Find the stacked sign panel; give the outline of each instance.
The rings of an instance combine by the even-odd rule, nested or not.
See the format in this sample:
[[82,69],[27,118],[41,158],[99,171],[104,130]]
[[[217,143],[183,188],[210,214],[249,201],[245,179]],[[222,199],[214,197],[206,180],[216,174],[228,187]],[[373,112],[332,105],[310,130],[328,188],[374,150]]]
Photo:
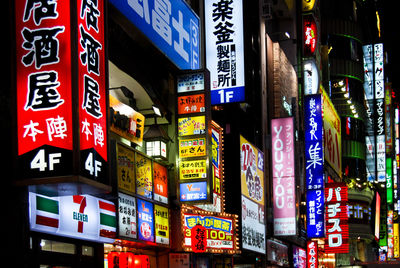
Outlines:
[[167,167],[135,150],[128,146],[115,142],[112,147],[115,158],[113,169],[117,180],[116,184],[118,189],[118,202],[119,238],[130,240],[139,240],[148,243],[155,243],[161,245],[169,245],[170,241],[169,236],[169,210],[167,206],[168,202],[168,172]]
[[242,248],[265,254],[266,247],[265,234],[265,224],[264,207],[265,201],[264,178],[264,157],[263,152],[247,141],[244,137],[240,136],[240,159],[241,181],[242,218]]
[[244,67],[244,53],[243,30],[243,17],[242,0],[225,1],[217,0],[204,0],[205,20],[206,50],[206,65],[210,73],[211,102],[213,105],[218,104],[234,102],[240,102],[245,100]]
[[272,150],[273,197],[274,227],[274,235],[281,236],[296,235],[296,207],[295,184],[295,158],[294,135],[294,120],[292,116],[287,118],[271,119]]
[[178,157],[178,182],[179,201],[187,203],[210,203],[213,198],[211,191],[212,184],[211,153],[210,135],[211,129],[209,96],[206,90],[208,81],[208,72],[191,72],[180,75],[177,80],[177,115]]

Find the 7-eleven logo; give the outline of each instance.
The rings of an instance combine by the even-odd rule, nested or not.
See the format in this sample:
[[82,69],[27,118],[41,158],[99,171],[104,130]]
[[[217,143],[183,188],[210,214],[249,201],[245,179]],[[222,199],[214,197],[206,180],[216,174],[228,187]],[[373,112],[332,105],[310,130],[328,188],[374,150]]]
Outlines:
[[78,221],[78,227],[77,232],[82,233],[83,233],[83,224],[86,222],[88,222],[88,215],[86,214],[84,214],[85,208],[87,207],[87,203],[86,198],[85,196],[76,195],[74,196],[73,197],[73,203],[75,203],[79,205],[79,212],[74,211],[73,214],[73,219]]

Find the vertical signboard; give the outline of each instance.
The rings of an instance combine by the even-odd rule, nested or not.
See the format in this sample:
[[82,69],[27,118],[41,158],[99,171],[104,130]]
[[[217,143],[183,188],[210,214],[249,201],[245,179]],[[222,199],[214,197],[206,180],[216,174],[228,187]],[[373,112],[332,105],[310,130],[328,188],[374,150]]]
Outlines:
[[[77,1],[76,9],[70,6],[70,1],[55,2],[51,4],[41,2],[33,5],[31,1],[18,0],[15,5],[16,24],[17,96],[18,159],[22,178],[45,177],[78,174],[108,185],[107,151],[108,147],[107,126],[107,110],[106,91],[107,87],[105,54],[104,1],[97,1],[90,5],[85,1]],[[79,160],[72,157],[74,150],[80,150],[80,170],[73,171],[72,163]],[[79,139],[73,139],[75,132]],[[76,115],[78,120],[72,120]],[[77,43],[70,41],[75,39]]]
[[317,189],[323,189],[323,181],[324,183],[323,174],[324,169],[323,144],[322,137],[323,133],[322,104],[321,94],[305,96],[304,101],[305,140],[306,182],[306,190]]
[[316,50],[318,40],[318,36],[317,25],[315,21],[314,16],[311,14],[305,14],[307,15],[303,15],[303,53],[304,57],[310,57],[314,55]]
[[307,267],[310,268],[314,268],[318,267],[318,243],[317,241],[313,241],[309,240],[311,241],[307,241]]
[[325,188],[326,210],[326,230],[325,249],[325,253],[349,253],[349,239],[348,216],[347,204],[348,198],[348,189],[346,183],[328,183]]
[[[212,185],[213,193],[213,200],[212,204],[200,204],[196,206],[207,211],[218,212],[222,212],[223,206],[224,198],[222,190],[224,177],[222,156],[223,144],[223,129],[213,121],[211,123],[211,136],[212,158],[212,175],[213,181]],[[190,171],[188,175],[193,174],[197,176],[201,174],[206,174],[206,167],[205,165],[206,161],[198,163],[190,164],[190,167],[195,169],[195,172],[191,173]]]
[[342,176],[342,155],[341,132],[341,120],[334,106],[325,90],[322,87],[323,95],[323,112],[324,148],[324,159],[335,171],[337,175],[341,178]]
[[244,59],[243,28],[243,19],[242,0],[225,1],[217,0],[204,0],[205,24],[206,48],[206,67],[210,71],[211,105],[234,102],[240,102],[245,100]]
[[135,171],[136,173],[136,193],[147,198],[151,198],[153,197],[153,193],[152,164],[152,160],[149,158],[139,153],[136,153],[135,163],[136,167]]
[[177,79],[177,100],[176,117],[178,144],[178,182],[177,186],[179,195],[179,201],[182,202],[196,204],[203,204],[210,203],[213,197],[211,193],[212,185],[211,152],[210,133],[211,135],[210,103],[208,89],[209,74],[207,70],[198,72],[183,72]]
[[77,1],[77,9],[78,27],[77,31],[78,51],[78,91],[80,147],[81,173],[85,176],[103,182],[107,182],[107,153],[108,147],[107,132],[107,89],[108,85],[106,79],[105,38],[104,5],[103,1],[97,1],[90,3],[83,0]]
[[72,66],[71,49],[70,1],[55,2],[51,5],[46,5],[45,12],[41,11],[45,3],[32,4],[26,0],[19,0],[15,2],[16,36],[16,66],[17,74],[16,79],[18,156],[21,178],[34,178],[67,175],[72,168],[72,158],[73,142],[71,64]]
[[145,0],[141,1],[119,0],[111,0],[110,2],[134,25],[163,53],[180,69],[200,69],[200,19],[185,1],[181,0],[175,0],[151,1]]
[[168,204],[168,174],[167,167],[164,166],[156,162],[153,162],[153,174],[154,194],[154,200],[167,204]]
[[119,236],[128,238],[137,239],[137,229],[136,212],[137,214],[136,205],[136,199],[133,197],[122,193],[118,193],[118,208],[119,214],[118,212],[119,224]]
[[154,205],[155,226],[155,237],[156,243],[168,245],[169,243],[169,212],[167,207],[160,206],[158,205]]
[[[265,232],[264,206],[265,202],[264,181],[264,157],[263,152],[254,146],[241,136],[240,137],[240,159],[241,181],[242,216],[242,248],[265,254],[266,249]],[[255,243],[256,240],[261,242]]]
[[117,169],[118,189],[127,191],[131,193],[135,193],[135,184],[136,186],[135,179],[135,152],[123,145],[118,143],[116,152],[117,164]]
[[296,207],[295,184],[295,167],[294,126],[293,116],[287,118],[271,119],[272,151],[272,165],[273,187],[273,202],[274,224],[274,235],[285,236],[296,235]]
[[138,239],[142,240],[143,241],[154,242],[155,235],[154,230],[154,210],[153,212],[154,207],[153,203],[139,199],[137,199],[137,209],[138,217],[137,221],[138,231]]

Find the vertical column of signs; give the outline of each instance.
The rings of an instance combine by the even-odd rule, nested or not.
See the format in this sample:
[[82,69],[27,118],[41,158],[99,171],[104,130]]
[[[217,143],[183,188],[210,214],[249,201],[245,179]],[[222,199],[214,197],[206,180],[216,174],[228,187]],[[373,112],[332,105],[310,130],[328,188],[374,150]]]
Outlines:
[[304,97],[304,108],[305,152],[306,189],[307,207],[307,238],[320,238],[325,236],[324,231],[324,172],[323,141],[323,131],[322,108],[322,98],[321,94],[316,94],[314,95],[308,95]]
[[114,171],[115,170],[117,179],[119,203],[118,213],[119,223],[119,237],[130,240],[139,240],[147,242],[160,244],[169,245],[169,210],[166,204],[168,204],[168,179],[167,168],[159,163],[127,146],[117,143],[114,144],[116,159]]
[[212,154],[210,140],[211,133],[210,120],[210,108],[209,93],[207,90],[209,81],[208,72],[203,71],[201,72],[183,74],[177,78],[177,108],[176,113],[177,117],[176,121],[177,125],[178,149],[178,185],[179,201],[187,203],[210,203],[212,199],[211,189],[212,185],[211,183],[212,175],[210,164]]

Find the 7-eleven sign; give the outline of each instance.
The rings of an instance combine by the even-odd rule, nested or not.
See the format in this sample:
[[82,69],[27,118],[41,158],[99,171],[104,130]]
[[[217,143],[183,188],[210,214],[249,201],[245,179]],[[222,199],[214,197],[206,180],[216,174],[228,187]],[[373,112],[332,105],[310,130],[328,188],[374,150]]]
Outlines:
[[116,235],[116,209],[114,203],[87,195],[80,195],[56,197],[49,197],[33,193],[29,193],[30,207],[30,224],[31,230],[65,236],[89,240],[105,242],[113,242]]

